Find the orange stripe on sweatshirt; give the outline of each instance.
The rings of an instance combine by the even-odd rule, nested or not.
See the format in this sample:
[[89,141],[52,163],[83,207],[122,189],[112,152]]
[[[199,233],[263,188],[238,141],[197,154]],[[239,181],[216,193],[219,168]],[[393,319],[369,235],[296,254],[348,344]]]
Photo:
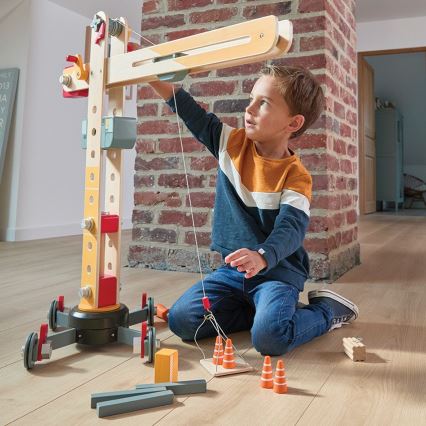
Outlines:
[[[261,156],[257,153],[254,142],[245,137],[245,129],[234,129],[230,133],[226,146],[226,152],[219,155],[228,155],[235,170],[241,177],[241,183],[251,192],[264,192],[268,193],[279,192],[286,188],[291,189],[304,195],[310,200],[311,196],[311,186],[312,182],[309,174],[296,155],[292,155],[282,159],[269,159]],[[225,174],[232,173],[230,170],[223,170]],[[286,182],[290,180],[292,183],[287,187]]]

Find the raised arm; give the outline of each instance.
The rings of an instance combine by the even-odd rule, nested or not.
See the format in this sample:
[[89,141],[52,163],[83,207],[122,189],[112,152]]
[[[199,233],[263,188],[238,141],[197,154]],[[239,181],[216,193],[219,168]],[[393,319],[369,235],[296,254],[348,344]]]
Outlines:
[[176,93],[177,89],[178,90],[175,86],[169,83],[161,81],[154,81],[149,83],[156,93],[166,101],[170,100],[173,95],[173,87]]
[[[207,147],[210,152],[218,159],[221,134],[223,125],[219,118],[215,114],[206,112],[182,87],[178,87],[166,82],[159,81],[155,81],[149,83],[154,90],[163,98],[174,112],[176,112],[176,107],[180,117],[197,140]],[[175,92],[175,98],[173,95],[173,88]]]

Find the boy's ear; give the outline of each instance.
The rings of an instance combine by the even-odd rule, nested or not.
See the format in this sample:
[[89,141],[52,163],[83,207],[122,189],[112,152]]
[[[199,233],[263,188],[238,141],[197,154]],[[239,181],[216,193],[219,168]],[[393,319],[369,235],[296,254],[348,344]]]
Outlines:
[[292,133],[296,132],[297,131],[301,129],[305,122],[305,118],[303,115],[299,114],[298,114],[292,117],[290,122],[288,125],[288,131]]

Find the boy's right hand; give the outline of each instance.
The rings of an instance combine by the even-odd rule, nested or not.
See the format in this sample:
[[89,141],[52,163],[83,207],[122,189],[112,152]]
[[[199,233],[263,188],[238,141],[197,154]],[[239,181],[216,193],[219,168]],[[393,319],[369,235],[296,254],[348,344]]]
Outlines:
[[149,82],[149,83],[154,90],[155,90],[157,94],[165,100],[167,101],[173,97],[173,93],[174,85],[171,84],[166,82],[160,81],[151,81],[153,82]]
[[225,263],[229,263],[233,267],[237,267],[238,272],[245,272],[245,278],[251,278],[258,274],[262,270],[267,267],[267,263],[264,257],[256,251],[251,250],[246,248],[242,248],[232,253],[225,257]]

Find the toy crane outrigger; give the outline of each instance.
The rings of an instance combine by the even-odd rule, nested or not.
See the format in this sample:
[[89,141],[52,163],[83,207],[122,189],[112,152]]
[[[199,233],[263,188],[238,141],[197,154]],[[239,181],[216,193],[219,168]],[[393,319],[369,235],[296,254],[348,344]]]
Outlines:
[[[154,300],[143,294],[141,308],[132,312],[119,301],[120,277],[120,220],[122,149],[132,149],[136,139],[136,119],[123,117],[124,86],[158,80],[179,81],[189,74],[261,61],[280,56],[289,50],[292,38],[292,26],[289,20],[278,21],[275,16],[269,16],[137,50],[130,51],[128,41],[130,31],[124,18],[110,20],[104,12],[98,12],[91,23],[90,52],[90,62],[85,64],[80,55],[69,55],[66,60],[73,64],[65,69],[60,79],[65,97],[77,97],[88,96],[88,110],[87,121],[83,123],[83,146],[86,150],[86,156],[82,259],[80,303],[71,309],[64,308],[64,299],[62,295],[51,303],[48,315],[48,322],[51,330],[55,332],[59,326],[61,331],[48,335],[48,324],[41,324],[40,335],[34,332],[29,335],[22,349],[24,365],[28,370],[33,368],[36,362],[51,357],[52,350],[75,343],[92,345],[116,342],[134,345],[139,339],[141,356],[147,354],[148,362],[152,362],[159,344],[156,337],[153,319],[155,312]],[[109,98],[107,116],[104,117],[104,99],[106,93]],[[129,327],[142,322],[141,331]],[[101,206],[101,193],[104,194],[104,207]],[[102,189],[103,176],[106,181]]]

